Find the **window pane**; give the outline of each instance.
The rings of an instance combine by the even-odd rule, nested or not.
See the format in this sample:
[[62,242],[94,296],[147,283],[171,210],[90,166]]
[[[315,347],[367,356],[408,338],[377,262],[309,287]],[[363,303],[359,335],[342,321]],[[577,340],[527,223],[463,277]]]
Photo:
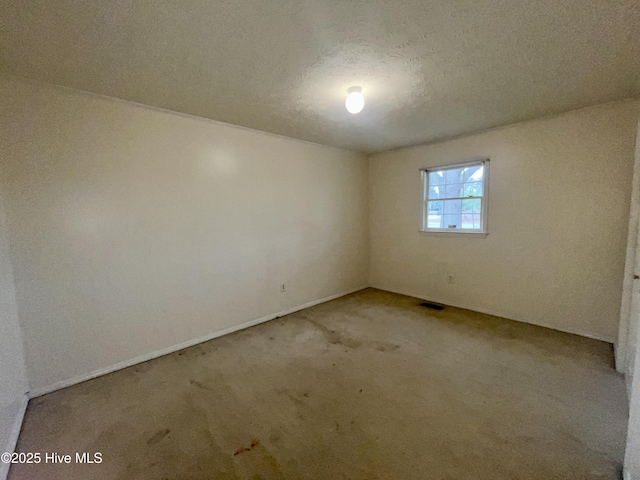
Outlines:
[[481,213],[481,199],[468,199],[462,200],[462,209],[463,213]]
[[443,202],[439,201],[433,202],[428,202],[427,209],[427,224],[428,228],[442,228],[442,218]]
[[469,171],[469,177],[468,181],[472,182],[475,181],[483,181],[484,166],[479,166],[477,167],[471,167]]
[[462,220],[461,215],[444,215],[443,222],[443,228],[453,228],[462,229],[462,224],[461,226]]
[[444,176],[442,171],[438,171],[440,172],[429,172],[429,182],[430,186],[432,186],[444,184]]
[[442,197],[441,193],[440,195],[441,189],[444,187],[436,186],[431,186],[429,187],[428,198],[431,199],[436,199]]
[[467,229],[473,229],[474,227],[474,215],[469,213],[463,213],[461,217],[462,224],[462,228]]
[[462,196],[463,188],[464,190],[464,185],[460,183],[455,183],[457,184],[448,184],[444,187],[445,191],[445,198],[460,197]]
[[[458,215],[444,214],[442,224],[444,228],[469,229],[477,229],[481,228],[481,214],[470,214],[465,213]],[[430,225],[429,226],[431,228],[435,228]],[[455,227],[451,226],[455,225]]]
[[428,212],[431,214],[435,214],[440,215],[442,212],[443,206],[443,202],[441,201],[429,201],[428,204]]
[[464,184],[463,196],[483,196],[483,186],[482,182],[472,182]]
[[462,173],[464,169],[462,168],[458,168],[444,171],[445,177],[445,184],[463,183],[463,178]]
[[443,201],[444,213],[445,215],[450,214],[458,214],[458,215],[462,213],[462,204],[463,200],[459,199],[460,200],[449,200]]

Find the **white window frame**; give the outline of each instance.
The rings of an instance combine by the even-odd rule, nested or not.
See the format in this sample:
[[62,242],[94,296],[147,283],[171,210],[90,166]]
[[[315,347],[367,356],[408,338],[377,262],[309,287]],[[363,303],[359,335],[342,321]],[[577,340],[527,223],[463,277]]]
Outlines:
[[[458,163],[432,167],[421,168],[423,188],[422,197],[422,222],[421,233],[438,234],[471,235],[484,236],[488,235],[488,217],[489,187],[490,159],[487,157],[482,157]],[[453,199],[480,198],[482,206],[481,211],[481,227],[477,229],[439,228],[428,228],[428,212],[429,172],[449,170],[483,165],[483,191],[481,196],[467,197],[456,197]]]

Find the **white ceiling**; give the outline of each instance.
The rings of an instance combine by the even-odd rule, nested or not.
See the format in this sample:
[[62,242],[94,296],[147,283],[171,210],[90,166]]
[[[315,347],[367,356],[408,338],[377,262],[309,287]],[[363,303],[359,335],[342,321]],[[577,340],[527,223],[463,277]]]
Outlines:
[[[11,74],[325,144],[369,153],[449,137],[519,121],[640,94],[640,2],[636,0],[277,0],[105,0],[83,1],[57,0],[0,0],[0,72]],[[348,86],[361,85],[367,103],[361,115],[350,115],[343,106]]]

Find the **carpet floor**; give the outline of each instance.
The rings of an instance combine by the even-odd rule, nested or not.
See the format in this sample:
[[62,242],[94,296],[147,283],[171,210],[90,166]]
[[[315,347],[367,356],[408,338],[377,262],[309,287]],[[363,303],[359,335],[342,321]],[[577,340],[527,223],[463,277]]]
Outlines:
[[[489,480],[505,479],[621,479],[628,408],[623,380],[614,370],[611,344],[453,307],[437,311],[421,307],[418,299],[369,288],[357,293],[31,400],[16,451],[42,453],[41,464],[13,465],[8,479],[222,480],[227,479],[379,479]],[[94,464],[76,464],[75,452],[100,453],[102,462]],[[72,454],[72,464],[53,464],[44,462],[44,453]]]

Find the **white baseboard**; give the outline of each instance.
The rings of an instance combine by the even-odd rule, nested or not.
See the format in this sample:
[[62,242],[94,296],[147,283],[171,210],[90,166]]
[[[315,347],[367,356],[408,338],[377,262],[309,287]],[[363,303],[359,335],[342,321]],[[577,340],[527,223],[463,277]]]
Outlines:
[[33,398],[95,378],[104,375],[178,351],[225,335],[244,329],[320,304],[367,288],[365,285],[348,291],[326,297],[282,311],[262,317],[197,338],[184,342],[112,365],[72,378],[60,381],[44,387],[35,389],[29,393],[29,397]]
[[[0,453],[5,452],[14,452],[21,429],[25,413],[28,405],[29,397],[25,394],[22,399],[18,413],[11,428],[9,440],[8,444],[4,445],[4,449]],[[9,472],[10,464],[6,464],[0,461],[0,480],[6,480]]]
[[554,330],[581,336],[598,340],[613,344],[615,341],[613,338],[594,335],[568,329],[558,328],[557,326],[541,323],[536,323],[512,317],[496,312],[485,309],[468,306],[438,299],[414,293],[370,285],[371,287],[376,289],[413,297],[431,302],[474,311],[504,318],[526,324],[535,325]]

